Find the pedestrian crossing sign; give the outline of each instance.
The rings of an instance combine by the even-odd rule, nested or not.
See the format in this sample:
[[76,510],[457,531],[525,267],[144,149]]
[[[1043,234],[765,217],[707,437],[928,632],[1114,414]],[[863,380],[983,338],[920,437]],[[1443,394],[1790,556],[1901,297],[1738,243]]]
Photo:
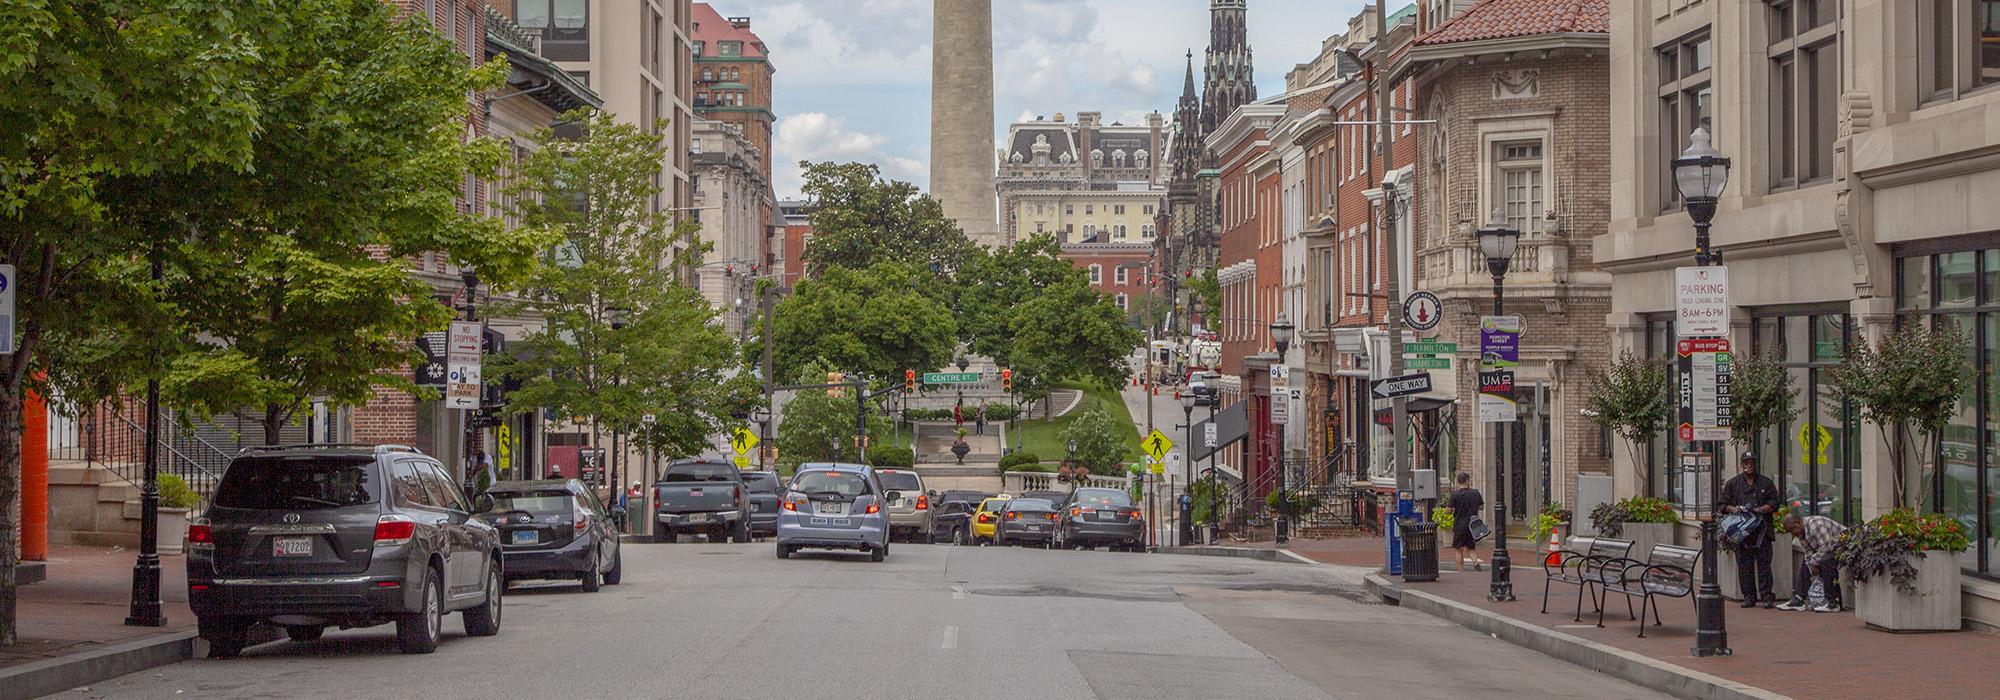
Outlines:
[[747,462],[747,456],[757,445],[759,440],[754,433],[743,427],[736,427],[731,434],[731,447],[739,462],[739,466]]
[[1142,442],[1142,451],[1151,458],[1153,462],[1164,462],[1166,456],[1171,450],[1174,445],[1173,441],[1160,431],[1155,428]]

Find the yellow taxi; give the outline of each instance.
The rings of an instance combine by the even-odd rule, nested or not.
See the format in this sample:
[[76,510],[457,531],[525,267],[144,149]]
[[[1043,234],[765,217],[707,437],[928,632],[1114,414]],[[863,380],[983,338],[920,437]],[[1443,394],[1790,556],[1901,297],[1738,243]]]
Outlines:
[[1011,497],[1002,495],[984,499],[971,516],[971,544],[976,545],[989,544],[995,539],[997,525],[1001,517],[1000,513]]

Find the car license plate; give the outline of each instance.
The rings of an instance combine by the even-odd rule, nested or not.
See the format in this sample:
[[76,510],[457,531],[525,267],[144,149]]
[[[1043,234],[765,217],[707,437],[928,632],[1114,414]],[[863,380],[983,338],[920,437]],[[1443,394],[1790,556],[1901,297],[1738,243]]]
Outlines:
[[292,557],[311,556],[313,552],[312,537],[280,537],[273,540],[273,556],[282,557]]
[[539,537],[537,532],[530,530],[518,530],[511,533],[511,543],[519,545],[538,543]]
[[842,512],[842,506],[838,503],[828,503],[822,502],[815,505],[816,512],[823,514],[838,514]]
[[686,517],[687,522],[694,523],[698,523],[707,522],[709,518],[708,514],[702,513],[688,514]]
[[752,512],[757,512],[762,511],[761,504],[756,503],[752,503],[750,507]]
[[844,518],[834,518],[812,517],[808,519],[809,525],[821,525],[846,526],[850,524],[850,519]]
[[1043,527],[1039,525],[1028,525],[1025,529],[1032,532],[1039,532],[1043,530]]

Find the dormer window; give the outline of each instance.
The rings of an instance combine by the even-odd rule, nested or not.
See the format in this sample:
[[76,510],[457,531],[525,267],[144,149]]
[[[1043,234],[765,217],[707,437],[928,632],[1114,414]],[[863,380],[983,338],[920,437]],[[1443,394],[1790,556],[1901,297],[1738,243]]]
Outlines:
[[1093,149],[1090,155],[1093,168],[1103,167],[1104,157],[1103,150]]

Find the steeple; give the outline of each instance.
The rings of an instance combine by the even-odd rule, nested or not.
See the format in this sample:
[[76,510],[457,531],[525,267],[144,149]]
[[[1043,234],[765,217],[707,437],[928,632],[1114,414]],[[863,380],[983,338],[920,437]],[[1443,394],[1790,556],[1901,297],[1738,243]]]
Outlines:
[[1195,86],[1192,65],[1192,50],[1187,50],[1186,71],[1184,79],[1184,86],[1181,101],[1185,102],[1196,99]]
[[1183,92],[1177,103],[1174,119],[1174,133],[1172,147],[1173,160],[1169,183],[1171,191],[1192,194],[1196,176],[1201,166],[1205,149],[1204,142],[1207,130],[1202,127],[1201,101],[1195,91],[1192,63],[1192,51],[1188,50]]
[[1201,101],[1203,132],[1212,132],[1239,106],[1256,100],[1251,51],[1247,42],[1247,0],[1211,0],[1211,35],[1205,58],[1205,83]]

